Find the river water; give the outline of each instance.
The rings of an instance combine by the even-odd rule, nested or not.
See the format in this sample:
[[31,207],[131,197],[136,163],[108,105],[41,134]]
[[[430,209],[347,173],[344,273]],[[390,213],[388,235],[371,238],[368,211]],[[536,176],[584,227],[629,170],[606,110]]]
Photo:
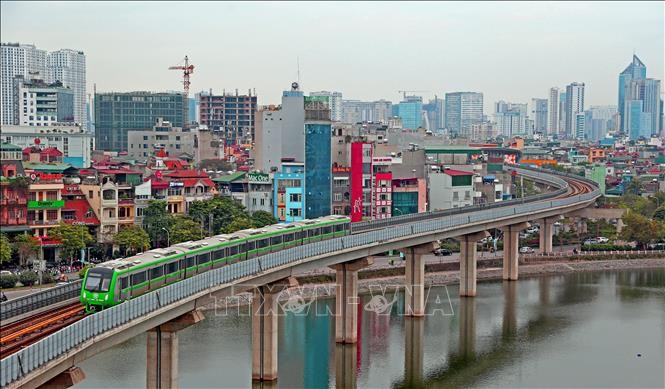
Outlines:
[[[308,306],[287,306],[288,312],[279,318],[279,378],[276,387],[297,388],[354,387],[517,387],[530,388],[573,387],[665,387],[665,269],[615,272],[593,272],[525,279],[517,282],[479,282],[476,298],[459,298],[457,285],[433,287],[427,291],[427,316],[419,319],[404,317],[403,294],[383,293],[377,287],[359,303],[359,340],[357,345],[335,345],[334,337],[333,299],[322,299]],[[247,308],[207,311],[205,321],[180,332],[179,385],[184,388],[251,387],[251,321]],[[132,339],[80,364],[87,377],[77,388],[124,388],[145,387],[146,335]]]

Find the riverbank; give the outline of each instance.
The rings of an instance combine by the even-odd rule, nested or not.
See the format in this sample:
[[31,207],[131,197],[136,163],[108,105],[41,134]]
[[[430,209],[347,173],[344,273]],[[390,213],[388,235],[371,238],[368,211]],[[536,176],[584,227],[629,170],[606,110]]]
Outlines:
[[[665,268],[665,258],[642,258],[640,259],[585,260],[553,260],[545,262],[529,263],[521,263],[519,267],[519,275],[520,279],[530,278],[551,275],[558,275],[581,272],[633,270],[655,268]],[[403,276],[404,266],[400,264],[389,269],[381,268],[363,271],[358,283],[358,294],[366,294],[377,290],[386,291],[394,291],[404,288]],[[331,297],[335,295],[335,283],[322,281],[328,278],[329,274],[296,276],[300,285],[289,289],[289,293],[283,293],[280,297],[280,301],[285,301],[294,296],[298,296],[307,301],[312,299]],[[425,286],[459,284],[459,270],[445,270],[425,273]],[[484,265],[491,266],[477,269],[477,281],[501,280],[503,276],[503,271],[501,267],[497,267],[494,260],[488,260]],[[207,307],[207,309],[223,308],[247,305],[251,300],[251,293],[242,293],[225,300],[220,300],[216,305]],[[396,274],[386,276],[389,271]]]

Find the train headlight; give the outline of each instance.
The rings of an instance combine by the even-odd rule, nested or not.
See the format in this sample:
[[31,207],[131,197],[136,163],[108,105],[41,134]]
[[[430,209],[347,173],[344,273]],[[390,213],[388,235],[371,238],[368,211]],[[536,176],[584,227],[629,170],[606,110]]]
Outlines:
[[107,301],[109,296],[108,297],[108,293],[104,298],[105,301]]

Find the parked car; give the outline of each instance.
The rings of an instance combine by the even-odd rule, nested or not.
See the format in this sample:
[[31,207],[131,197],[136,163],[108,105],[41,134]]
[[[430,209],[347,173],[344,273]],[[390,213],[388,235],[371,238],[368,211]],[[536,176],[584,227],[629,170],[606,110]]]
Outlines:
[[586,240],[582,243],[585,245],[593,245],[598,244],[601,242],[596,238],[591,238]]
[[435,250],[434,249],[433,254],[436,256],[448,256],[452,255],[452,253],[449,249],[441,248],[440,248]]
[[0,275],[4,276],[5,275],[10,275],[14,274],[10,271],[6,270],[2,270],[1,272],[0,270]]
[[596,238],[598,242],[602,244],[607,243],[609,243],[609,239],[605,237],[598,237]]
[[519,252],[523,254],[530,254],[535,252],[535,251],[532,247],[528,246],[524,246],[520,248]]

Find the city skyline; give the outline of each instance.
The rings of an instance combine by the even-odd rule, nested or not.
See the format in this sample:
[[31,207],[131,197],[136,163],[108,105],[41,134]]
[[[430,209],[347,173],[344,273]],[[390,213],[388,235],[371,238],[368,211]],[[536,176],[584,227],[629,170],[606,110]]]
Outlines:
[[[84,51],[87,62],[87,92],[92,94],[92,83],[100,92],[145,90],[158,92],[182,90],[181,77],[167,67],[181,63],[186,54],[195,66],[190,94],[207,89],[232,91],[256,88],[260,104],[278,103],[281,94],[298,76],[298,58],[303,91],[329,90],[342,92],[344,99],[400,101],[399,89],[426,90],[425,99],[448,92],[475,91],[484,93],[486,114],[490,103],[502,100],[526,103],[532,98],[546,98],[550,87],[582,82],[586,84],[585,101],[587,105],[617,104],[617,76],[634,51],[649,68],[648,77],[663,79],[663,3],[552,3],[538,4],[516,3],[489,4],[411,3],[386,3],[377,8],[376,3],[317,4],[316,8],[290,3],[223,3],[193,4],[169,3],[167,8],[157,3],[134,4],[130,18],[122,4],[61,3],[46,16],[37,11],[44,4],[2,2],[2,42],[18,42],[51,51],[67,48]],[[51,20],[55,17],[68,25],[79,25],[80,29],[57,29],[46,33],[28,27]],[[238,33],[246,20],[254,20],[250,31],[238,39]],[[210,41],[197,38],[210,34],[221,37],[211,50]],[[197,22],[186,23],[182,33],[170,25],[182,23],[182,18]],[[136,33],[153,31],[148,39],[133,39]],[[506,55],[506,47],[517,52],[527,50],[521,55]],[[408,56],[407,45],[413,46],[414,56]],[[395,53],[401,53],[403,60],[395,61]],[[535,34],[544,24],[550,29]],[[432,42],[441,42],[441,48],[432,47]],[[157,6],[160,18],[153,17]]]

